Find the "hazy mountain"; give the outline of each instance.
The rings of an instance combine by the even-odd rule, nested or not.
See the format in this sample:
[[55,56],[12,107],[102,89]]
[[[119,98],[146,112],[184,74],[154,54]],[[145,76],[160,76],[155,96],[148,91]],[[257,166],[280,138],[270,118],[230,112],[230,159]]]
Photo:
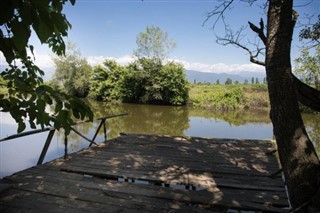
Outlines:
[[219,78],[220,84],[224,84],[227,79],[228,78],[232,79],[233,82],[237,81],[241,83],[242,83],[247,79],[250,84],[251,82],[252,77],[254,77],[254,79],[258,78],[259,82],[263,82],[263,78],[265,77],[265,73],[255,72],[241,72],[236,74],[218,73],[203,72],[191,70],[187,70],[186,73],[187,78],[189,82],[194,83],[200,83],[198,82],[207,83],[215,83]]

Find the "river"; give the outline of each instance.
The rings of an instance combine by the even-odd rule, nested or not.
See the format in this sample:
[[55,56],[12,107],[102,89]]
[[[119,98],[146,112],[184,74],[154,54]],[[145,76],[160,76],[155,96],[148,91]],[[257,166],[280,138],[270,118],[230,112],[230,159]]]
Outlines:
[[[272,126],[268,115],[268,111],[250,110],[230,111],[215,111],[208,109],[185,107],[127,104],[109,104],[98,102],[90,102],[96,118],[114,114],[125,113],[129,114],[125,116],[109,119],[107,123],[107,138],[115,138],[120,132],[133,133],[192,136],[212,138],[264,139],[273,139]],[[0,178],[30,167],[36,165],[48,132],[29,136],[0,143]],[[316,147],[319,154],[320,152],[320,115],[303,114],[303,118],[308,132]],[[64,155],[64,147],[62,134],[56,133],[49,148],[45,161],[49,161]],[[1,126],[0,131],[0,139],[16,133],[17,126],[12,118],[7,114],[1,112],[0,117]],[[86,147],[90,144],[77,135],[72,133],[69,138],[68,152],[73,152]],[[88,137],[92,138],[99,122],[78,125],[76,129]],[[96,140],[97,141],[103,141],[103,130]]]

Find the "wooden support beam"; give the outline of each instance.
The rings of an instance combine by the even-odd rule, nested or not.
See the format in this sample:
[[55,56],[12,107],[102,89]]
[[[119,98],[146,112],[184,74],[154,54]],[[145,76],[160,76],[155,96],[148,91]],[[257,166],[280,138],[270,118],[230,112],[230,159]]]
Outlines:
[[72,132],[73,131],[80,136],[89,142],[91,143],[89,144],[95,143],[93,144],[98,145],[96,143],[82,134],[78,131],[72,127],[71,128]]
[[38,161],[37,164],[37,165],[41,165],[42,164],[46,154],[51,142],[55,132],[55,129],[51,129],[49,133],[43,148]]

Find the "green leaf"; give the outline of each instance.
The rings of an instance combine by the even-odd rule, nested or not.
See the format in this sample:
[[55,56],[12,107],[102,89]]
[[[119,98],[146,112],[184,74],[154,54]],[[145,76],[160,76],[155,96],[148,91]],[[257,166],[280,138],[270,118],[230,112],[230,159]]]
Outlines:
[[19,6],[19,9],[18,9],[20,16],[21,14],[22,21],[24,24],[29,25],[32,23],[31,6],[29,2],[21,2]]
[[28,40],[31,34],[31,32],[28,26],[21,22],[13,22],[12,24],[12,28],[11,28],[13,35],[12,40],[14,45],[19,52],[23,51],[26,47],[28,42]]
[[75,118],[80,119],[80,112],[75,108],[73,108],[72,111]]
[[71,4],[74,5],[76,1],[77,0],[70,0]]
[[33,9],[32,12],[33,28],[35,31],[41,43],[47,43],[49,38],[52,34],[54,29],[53,26],[52,20],[51,20],[49,15],[49,11],[44,8],[40,8],[39,10]]
[[15,59],[15,55],[13,51],[13,49],[11,45],[11,39],[9,38],[1,38],[0,46],[0,50],[4,55],[8,64],[11,64],[14,59]]
[[52,6],[55,7],[53,8],[59,12],[61,12],[63,7],[63,3],[59,0],[53,0],[52,2]]
[[20,133],[25,130],[26,126],[24,122],[23,121],[19,121],[18,125],[18,129],[17,132]]
[[59,32],[64,33],[66,33],[68,29],[69,26],[65,16],[63,14],[59,13],[52,13],[51,15],[55,26]]
[[36,101],[37,105],[37,109],[41,112],[45,111],[45,109],[46,103],[41,99],[39,99]]
[[34,122],[30,120],[29,122],[30,126],[32,129],[36,129],[36,126]]

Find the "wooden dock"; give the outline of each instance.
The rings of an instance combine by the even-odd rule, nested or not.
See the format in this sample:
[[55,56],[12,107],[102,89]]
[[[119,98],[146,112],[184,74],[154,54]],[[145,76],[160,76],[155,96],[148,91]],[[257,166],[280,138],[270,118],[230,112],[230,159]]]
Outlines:
[[123,134],[119,137],[70,155],[67,160],[61,158],[48,163],[19,172],[2,180],[2,184],[8,184],[9,188],[0,192],[0,212],[127,212],[226,212],[232,210],[251,210],[261,212],[289,212],[289,206],[284,184],[274,152],[275,146],[269,141],[214,139],[127,134]]

